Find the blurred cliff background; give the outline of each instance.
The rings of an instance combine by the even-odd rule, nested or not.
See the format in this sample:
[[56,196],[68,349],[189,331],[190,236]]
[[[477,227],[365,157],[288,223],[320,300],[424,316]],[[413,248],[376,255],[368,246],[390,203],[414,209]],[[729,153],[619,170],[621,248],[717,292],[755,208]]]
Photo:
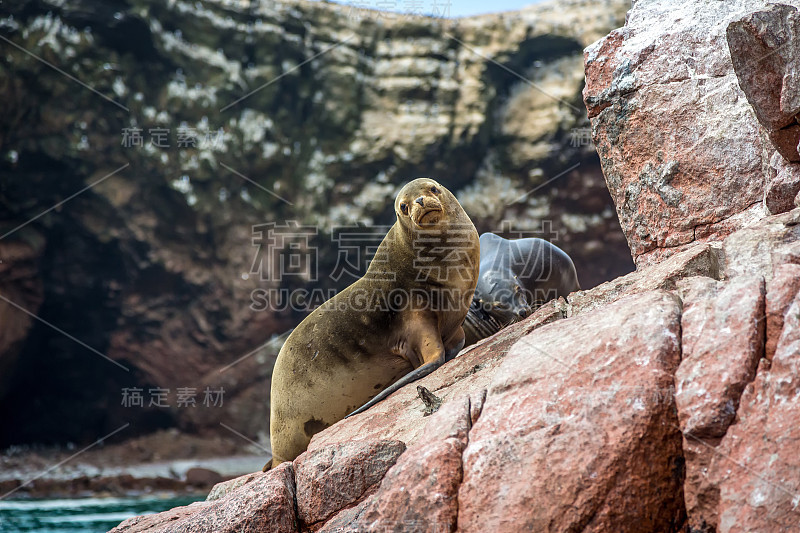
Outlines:
[[[304,317],[301,312],[252,309],[252,291],[280,286],[252,272],[257,256],[253,226],[293,222],[319,230],[304,244],[317,251],[319,280],[292,278],[281,287],[341,289],[353,280],[329,278],[341,250],[331,232],[338,227],[391,225],[393,196],[404,182],[422,175],[434,177],[455,193],[481,232],[512,229],[539,232],[572,255],[584,289],[633,270],[633,263],[600,169],[582,99],[583,48],[623,24],[628,2],[577,0],[539,3],[516,12],[448,19],[448,3],[417,3],[409,10],[433,14],[427,17],[372,11],[369,3],[186,1],[20,0],[0,6],[0,413],[0,446],[89,444],[118,430],[108,442],[168,434],[160,442],[179,442],[182,434],[220,443],[215,453],[267,439],[269,377],[281,334]],[[220,406],[202,405],[204,390],[225,390]],[[195,407],[175,401],[179,388],[197,391]],[[144,397],[142,406],[124,401],[137,388]],[[139,444],[142,460],[153,458],[153,444]],[[151,406],[154,391],[166,391],[166,401]],[[183,447],[172,454],[190,456],[200,449]]]

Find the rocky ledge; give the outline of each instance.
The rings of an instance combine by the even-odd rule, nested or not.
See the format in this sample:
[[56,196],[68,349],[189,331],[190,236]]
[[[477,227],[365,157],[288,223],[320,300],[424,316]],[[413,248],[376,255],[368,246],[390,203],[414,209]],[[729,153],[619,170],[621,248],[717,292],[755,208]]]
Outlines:
[[798,521],[796,502],[800,489],[800,461],[791,444],[797,437],[798,407],[789,400],[800,393],[800,384],[794,381],[800,359],[800,208],[737,231],[718,243],[698,243],[660,263],[543,307],[530,317],[479,343],[418,383],[442,400],[442,406],[429,417],[415,387],[410,385],[364,413],[341,422],[315,436],[307,452],[272,471],[253,474],[218,485],[205,502],[124,521],[115,531],[506,531],[679,531],[689,522],[698,531],[776,531]]
[[[638,0],[625,25],[586,50],[587,89],[584,93],[605,176],[639,270],[547,305],[524,320],[467,349],[436,372],[377,405],[316,435],[306,453],[270,472],[253,474],[218,485],[205,502],[123,522],[115,531],[391,531],[773,532],[795,530],[800,520],[799,383],[800,359],[800,209],[793,207],[800,182],[782,120],[764,125],[765,109],[797,115],[790,92],[752,83],[754,63],[741,59],[759,46],[784,51],[787,41],[797,50],[796,11],[792,6],[768,7],[760,2],[664,2]],[[785,84],[799,69],[793,56],[775,51],[771,64]],[[438,410],[422,400],[417,385],[442,400]]]

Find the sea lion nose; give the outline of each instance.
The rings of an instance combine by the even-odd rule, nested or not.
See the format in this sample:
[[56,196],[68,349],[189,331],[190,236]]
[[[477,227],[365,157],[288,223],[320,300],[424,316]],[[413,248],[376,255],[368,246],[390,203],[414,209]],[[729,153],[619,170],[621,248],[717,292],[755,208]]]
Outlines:
[[422,195],[415,200],[415,203],[417,203],[421,206],[424,207],[424,198]]
[[518,310],[517,314],[518,314],[520,318],[525,318],[527,317],[529,313],[527,308],[523,308],[519,310]]

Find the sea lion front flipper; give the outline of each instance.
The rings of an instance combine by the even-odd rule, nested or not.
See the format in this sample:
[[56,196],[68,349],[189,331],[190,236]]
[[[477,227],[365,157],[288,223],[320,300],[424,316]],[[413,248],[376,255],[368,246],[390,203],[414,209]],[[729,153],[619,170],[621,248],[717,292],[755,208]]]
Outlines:
[[440,359],[424,365],[405,375],[399,380],[383,390],[376,396],[370,400],[366,404],[344,417],[346,418],[362,412],[384,399],[404,386],[428,375],[441,366],[445,362],[445,358]]
[[[349,414],[345,418],[360,413],[384,399],[404,386],[428,375],[448,360],[448,355],[453,358],[452,350],[446,350],[439,333],[435,317],[418,314],[412,322],[412,330],[409,336],[410,351],[414,352],[414,357],[408,357],[412,365],[415,366],[414,359],[422,365],[406,374],[397,381],[384,389],[377,395],[362,406]],[[459,338],[457,333],[448,341],[452,342]],[[463,329],[460,334],[463,338]],[[460,345],[463,341],[455,346]]]

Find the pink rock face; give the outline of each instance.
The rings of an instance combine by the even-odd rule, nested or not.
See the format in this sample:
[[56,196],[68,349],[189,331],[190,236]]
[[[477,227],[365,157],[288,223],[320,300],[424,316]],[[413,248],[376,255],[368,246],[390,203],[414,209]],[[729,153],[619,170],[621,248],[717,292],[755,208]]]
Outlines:
[[252,474],[247,474],[225,481],[220,482],[213,486],[206,499],[206,501],[213,501],[224,497],[234,490],[245,484],[250,482],[259,477],[260,473],[250,473]]
[[672,392],[672,376],[680,357],[680,304],[674,296],[660,290],[625,298],[604,308],[543,327],[517,341],[494,377],[481,414],[471,431],[464,457],[464,479],[459,492],[459,531],[676,531],[683,520],[681,439]]
[[[770,166],[772,170],[765,192],[765,204],[770,213],[777,214],[789,211],[794,209],[794,200],[800,190],[800,163],[789,163],[776,151],[770,161]],[[800,133],[800,125],[797,125],[798,131]]]
[[776,267],[786,263],[800,263],[800,209],[796,209],[783,214],[767,217],[755,225],[739,230],[725,239],[722,244],[723,268],[724,277],[732,279],[740,276],[763,276],[768,283],[772,278]]
[[733,421],[744,387],[754,379],[758,362],[764,353],[765,311],[765,285],[762,277],[743,277],[724,283],[707,278],[690,278],[679,284],[679,292],[683,293],[682,338],[682,361],[675,375],[676,392],[675,397],[680,425],[684,435],[684,454],[686,465],[685,498],[689,524],[693,531],[706,531],[717,524],[718,487],[707,475],[715,453],[714,449]]
[[[770,130],[776,130],[794,123],[794,117],[800,110],[800,106],[782,110],[781,102],[784,80],[789,81],[786,77],[794,52],[792,43],[800,34],[795,35],[793,31],[800,28],[797,24],[797,8],[786,4],[791,2],[769,5],[764,9],[750,13],[738,20],[731,22],[727,29],[727,39],[734,68],[740,83],[760,122]],[[785,87],[786,93],[795,88]]]
[[769,141],[761,135],[752,110],[740,88],[730,60],[725,34],[728,24],[764,6],[760,1],[714,2],[692,0],[681,2],[636,1],[628,14],[626,25],[585,49],[586,86],[584,96],[605,178],[636,265],[642,266],[669,255],[669,251],[698,239],[701,232],[705,239],[720,238],[761,216],[757,211],[739,219],[734,217],[762,201],[764,183],[763,156]]
[[718,279],[720,275],[720,248],[718,244],[714,246],[707,243],[697,244],[688,245],[688,248],[673,255],[667,259],[646,269],[634,272],[600,285],[589,291],[580,291],[570,296],[570,307],[568,315],[570,316],[606,305],[625,296],[658,289],[674,289],[678,280],[690,276],[704,276]]
[[800,142],[800,125],[796,123],[780,129],[767,132],[768,137],[780,156],[787,162],[800,162],[800,154],[797,149],[798,142]]
[[158,514],[135,517],[124,521],[111,532],[133,532],[190,533],[194,532],[237,533],[253,533],[267,531],[279,533],[298,531],[294,510],[295,487],[292,463],[284,463],[275,469],[265,473],[256,474],[254,479],[232,491],[226,496],[214,501],[198,502],[188,506],[175,508]]
[[794,264],[786,264],[776,267],[774,276],[767,286],[766,303],[766,358],[772,361],[783,328],[786,313],[794,297],[800,290],[800,265]]
[[462,454],[466,445],[471,424],[471,402],[467,396],[444,404],[432,417],[431,421],[415,445],[409,448],[387,473],[377,491],[357,506],[343,511],[327,522],[319,531],[323,532],[360,531],[382,531],[402,533],[410,531],[427,531],[439,533],[455,530],[458,511],[458,490],[462,477]]
[[744,387],[754,378],[758,361],[764,354],[765,318],[765,285],[762,277],[744,277],[725,283],[705,278],[690,278],[680,286],[685,294],[682,321],[682,361],[675,375],[676,401],[681,429],[685,434],[699,438],[722,437],[733,419]]
[[462,474],[461,457],[464,443],[453,437],[443,440],[420,444],[409,450],[387,474],[378,492],[357,507],[346,510],[329,521],[318,531],[323,532],[342,532],[381,531],[403,533],[410,532],[445,532],[454,531],[458,509],[458,489]]
[[298,516],[303,523],[312,524],[326,519],[336,512],[359,500],[363,494],[381,481],[386,472],[406,449],[405,444],[399,441],[384,440],[380,441],[357,441],[333,445],[300,455],[294,462],[294,467],[297,490],[297,500]]
[[741,87],[773,144],[786,161],[800,161],[800,155],[796,149],[800,135],[800,128],[794,119],[800,111],[800,100],[798,88],[800,77],[800,16],[795,6],[787,5],[793,2],[785,2],[780,4],[773,4],[731,23],[727,29],[727,38],[733,65]]
[[719,533],[747,532],[756,531],[765,533],[795,531],[800,523],[800,454],[797,449],[800,438],[800,403],[796,402],[800,389],[800,294],[788,309],[782,333],[770,368],[761,368],[754,383],[745,390],[737,416],[737,423],[731,427],[719,447],[720,453],[714,457],[714,471],[720,485]]

